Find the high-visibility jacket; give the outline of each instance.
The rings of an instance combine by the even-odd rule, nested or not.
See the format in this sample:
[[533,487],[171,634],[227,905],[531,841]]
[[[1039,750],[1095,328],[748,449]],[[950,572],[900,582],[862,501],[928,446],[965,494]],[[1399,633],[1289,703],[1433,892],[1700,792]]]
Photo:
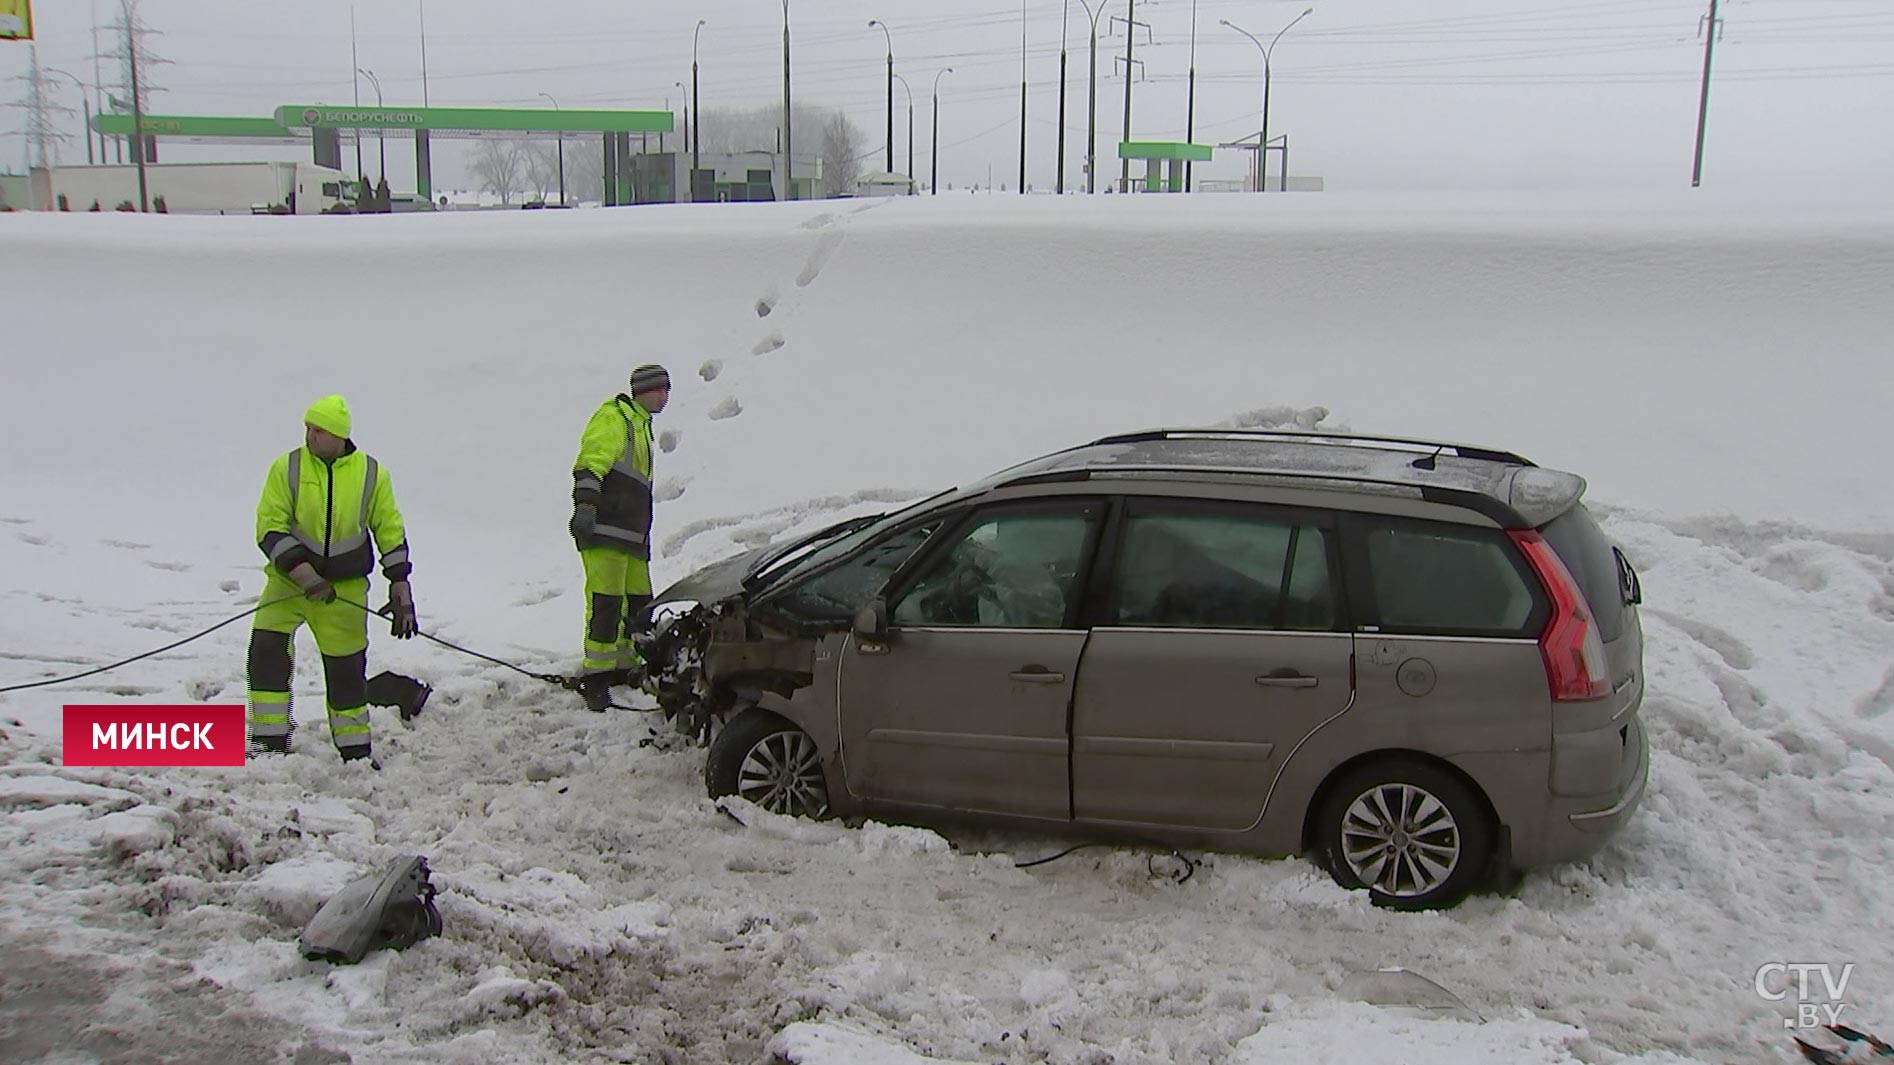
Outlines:
[[390,581],[406,580],[411,570],[405,528],[388,473],[371,457],[348,443],[346,453],[331,462],[318,458],[305,447],[278,457],[272,465],[258,505],[256,532],[259,547],[277,570],[286,573],[301,562],[309,562],[321,576],[331,580],[366,577],[373,571],[374,549],[379,548],[383,575]]
[[592,546],[609,547],[629,552],[639,559],[649,560],[654,507],[652,489],[653,457],[652,419],[650,413],[632,399],[621,393],[603,403],[589,420],[582,435],[579,453],[573,469],[575,505],[595,505],[598,511]]

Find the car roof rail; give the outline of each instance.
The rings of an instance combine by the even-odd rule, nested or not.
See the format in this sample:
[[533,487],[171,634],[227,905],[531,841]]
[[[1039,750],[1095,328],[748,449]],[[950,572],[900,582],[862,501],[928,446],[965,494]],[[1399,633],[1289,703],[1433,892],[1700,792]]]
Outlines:
[[1142,443],[1200,437],[1246,437],[1266,439],[1325,441],[1376,444],[1397,444],[1415,448],[1433,448],[1437,452],[1451,450],[1457,457],[1531,467],[1537,464],[1515,453],[1495,448],[1406,437],[1312,430],[1171,428],[1148,430],[1108,436],[1091,442],[1090,446]]

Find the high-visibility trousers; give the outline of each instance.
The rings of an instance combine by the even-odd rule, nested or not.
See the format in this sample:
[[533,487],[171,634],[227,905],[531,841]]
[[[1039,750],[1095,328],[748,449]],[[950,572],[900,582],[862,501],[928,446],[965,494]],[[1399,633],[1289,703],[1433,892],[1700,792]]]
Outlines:
[[365,604],[369,585],[366,577],[334,581],[337,600],[326,604],[307,599],[298,585],[271,569],[261,598],[267,604],[255,616],[248,655],[248,697],[251,738],[284,749],[294,728],[291,713],[291,685],[294,632],[307,623],[323,658],[327,707],[331,738],[340,751],[368,753],[371,741],[366,685],[367,612],[343,599]]
[[630,638],[639,614],[651,600],[652,592],[648,561],[622,550],[606,547],[580,549],[585,575],[586,614],[582,669],[583,676],[598,676],[637,668],[642,661]]

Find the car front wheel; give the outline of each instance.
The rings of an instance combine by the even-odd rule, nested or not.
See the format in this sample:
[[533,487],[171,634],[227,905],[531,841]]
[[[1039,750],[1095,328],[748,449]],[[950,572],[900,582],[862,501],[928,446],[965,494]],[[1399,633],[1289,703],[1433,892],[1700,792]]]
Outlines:
[[710,797],[737,795],[773,813],[814,818],[827,816],[829,808],[820,753],[814,741],[803,731],[776,714],[753,707],[740,714],[718,733],[708,749],[704,776]]
[[1367,888],[1374,904],[1400,909],[1451,908],[1483,882],[1493,855],[1494,832],[1483,801],[1471,787],[1441,767],[1418,761],[1391,759],[1353,769],[1328,788],[1318,822],[1320,852],[1331,875],[1346,889]]

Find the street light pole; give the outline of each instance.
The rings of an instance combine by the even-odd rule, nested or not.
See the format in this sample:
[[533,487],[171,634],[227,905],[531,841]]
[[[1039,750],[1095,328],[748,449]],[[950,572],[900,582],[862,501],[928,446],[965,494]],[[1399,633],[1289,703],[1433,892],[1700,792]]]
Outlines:
[[[1261,133],[1263,138],[1261,164],[1265,174],[1264,186],[1266,191],[1266,167],[1268,139],[1269,96],[1271,65],[1267,60],[1267,56],[1273,53],[1274,46],[1288,30],[1304,18],[1313,13],[1313,7],[1306,9],[1275,35],[1266,53],[1264,106],[1262,119],[1263,123]],[[1286,161],[1280,181],[1279,191],[1286,191]]]
[[[1196,74],[1195,51],[1197,28],[1197,0],[1192,0],[1190,50],[1187,110],[1187,124],[1186,143],[1194,143],[1194,103]],[[1185,165],[1185,182],[1184,187],[1186,192],[1194,191],[1193,178],[1193,161],[1187,159]]]
[[913,136],[913,103],[911,89],[905,78],[898,74],[894,77],[900,82],[907,96],[908,106],[908,164],[907,173],[909,180],[909,195],[915,195],[915,179],[913,171],[915,166]]
[[[562,207],[567,206],[565,175],[563,156],[563,129],[556,131],[558,143],[558,176],[560,191],[560,203]],[[553,105],[556,111],[561,109],[557,100],[550,94],[542,91],[538,94],[547,98]]]
[[[1275,45],[1287,31],[1314,11],[1312,7],[1305,10],[1275,35],[1269,45],[1265,46],[1251,34],[1227,20],[1220,20],[1220,24],[1239,32],[1256,44],[1263,56],[1265,73],[1263,102],[1261,118],[1262,124],[1259,136],[1256,192],[1266,191],[1266,180],[1271,72],[1271,54]],[[1279,191],[1286,190],[1286,167]]]
[[1024,195],[1027,191],[1027,149],[1028,119],[1027,108],[1028,94],[1027,1],[1022,0],[1021,35],[1021,55],[1022,67],[1019,176],[1019,194]]
[[887,42],[887,79],[886,88],[887,110],[886,139],[886,168],[889,173],[894,172],[894,159],[892,133],[893,129],[893,90],[895,77],[893,63],[891,34],[887,25],[877,19],[871,19],[868,24],[871,28],[878,27],[882,29]]
[[[675,81],[673,86],[678,88],[683,101],[684,117],[683,148],[688,148],[690,132],[690,108],[688,91],[682,81]],[[661,152],[663,149],[663,142],[661,133]],[[666,109],[669,109],[667,96]]]
[[[361,105],[359,85],[361,71],[357,48],[355,9],[351,4],[350,11],[351,41],[351,63],[355,71],[352,77],[353,99],[354,106],[359,109]],[[359,126],[351,130],[356,149],[358,177],[358,184],[366,186],[365,171],[362,155],[362,145]]]
[[695,124],[691,128],[692,173],[690,183],[693,201],[695,198],[695,174],[701,164],[700,156],[702,112],[698,78],[698,39],[702,29],[708,22],[703,19],[699,19],[693,33],[691,103],[686,111],[695,111]]
[[783,143],[785,162],[785,200],[794,201],[795,193],[793,173],[791,85],[791,43],[788,0],[782,0],[784,20],[784,98]]
[[1098,17],[1104,13],[1104,0],[1100,0],[1096,12],[1091,8],[1089,0],[1079,0],[1086,10],[1090,24],[1090,64],[1088,98],[1088,136],[1086,169],[1087,173],[1087,194],[1095,194],[1095,172],[1097,61],[1097,31]]
[[[378,125],[377,131],[380,154],[380,176],[382,183],[386,181],[385,133]],[[384,108],[383,94],[377,76],[371,71],[365,69],[360,72],[370,79],[376,93],[378,110]]]
[[1057,173],[1055,183],[1055,194],[1064,195],[1066,126],[1067,62],[1067,25],[1069,18],[1069,0],[1065,0],[1062,6],[1060,65],[1060,80],[1058,114]]
[[56,68],[42,68],[47,72],[64,76],[72,80],[80,92],[85,123],[85,135],[87,143],[87,163],[91,166],[94,162],[91,110],[89,98],[86,94],[84,83],[76,76],[66,71]]
[[933,195],[938,195],[939,183],[938,179],[939,145],[938,135],[939,129],[939,102],[938,87],[941,75],[953,72],[951,68],[945,68],[937,73],[933,85],[933,109],[931,163],[931,177],[930,184]]
[[[1135,0],[1127,0],[1127,11],[1126,22],[1127,26],[1126,71],[1126,83],[1122,141],[1129,142],[1131,130],[1133,78],[1133,48],[1137,24],[1135,20]],[[1121,160],[1120,192],[1130,192],[1130,160],[1127,156]]]

